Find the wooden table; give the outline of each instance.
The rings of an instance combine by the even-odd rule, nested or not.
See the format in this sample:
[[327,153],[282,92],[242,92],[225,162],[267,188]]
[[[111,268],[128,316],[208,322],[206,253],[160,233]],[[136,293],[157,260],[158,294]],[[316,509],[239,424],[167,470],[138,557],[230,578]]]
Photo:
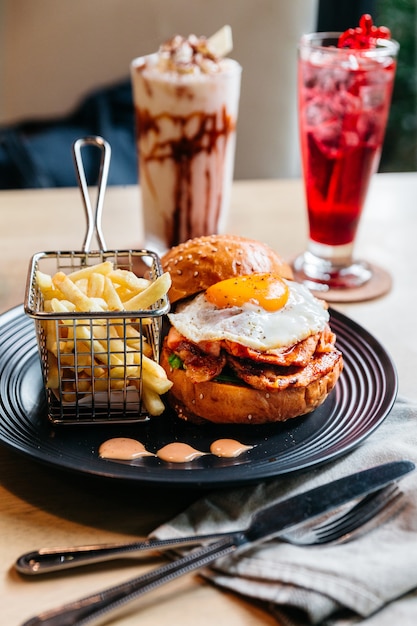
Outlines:
[[[148,561],[84,569],[77,572],[26,580],[13,570],[14,560],[23,552],[44,546],[129,540],[146,533],[181,510],[200,495],[197,491],[175,492],[157,491],[74,476],[41,465],[0,446],[0,528],[1,562],[0,593],[2,624],[16,626],[36,613],[131,577],[156,564]],[[401,394],[417,400],[417,387],[414,382],[417,359],[417,341],[414,334],[415,316],[413,309],[417,270],[417,212],[415,206],[417,194],[417,173],[376,175],[373,180],[357,243],[357,253],[388,269],[393,277],[393,288],[387,296],[372,301],[334,306],[361,324],[382,342],[391,354],[398,368]],[[0,313],[23,302],[28,260],[35,251],[80,248],[86,225],[78,189],[46,190],[0,192]],[[190,575],[146,597],[141,601],[140,612],[128,613],[116,622],[122,626],[156,626],[160,624],[250,626],[277,623],[267,612],[246,600],[212,587],[195,575]],[[238,181],[234,186],[228,231],[266,241],[287,259],[305,248],[306,222],[302,184],[297,180],[269,180],[265,181]],[[108,188],[104,210],[103,227],[108,248],[139,248],[142,243],[138,188],[134,187]]]

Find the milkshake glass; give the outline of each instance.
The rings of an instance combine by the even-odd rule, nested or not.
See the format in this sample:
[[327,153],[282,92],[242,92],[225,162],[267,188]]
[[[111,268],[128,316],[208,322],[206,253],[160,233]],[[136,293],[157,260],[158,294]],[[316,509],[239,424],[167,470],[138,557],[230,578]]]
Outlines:
[[222,232],[227,214],[233,177],[236,128],[240,90],[241,67],[234,59],[218,58],[208,50],[206,38],[176,36],[160,48],[159,52],[135,59],[130,65],[134,100],[139,169],[146,246],[160,253],[190,238]]

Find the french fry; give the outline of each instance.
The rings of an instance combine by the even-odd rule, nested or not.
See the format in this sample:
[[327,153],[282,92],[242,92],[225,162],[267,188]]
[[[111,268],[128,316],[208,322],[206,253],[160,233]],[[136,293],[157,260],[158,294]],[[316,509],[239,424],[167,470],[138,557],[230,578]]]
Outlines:
[[[144,407],[152,415],[158,415],[165,409],[160,396],[167,392],[172,385],[162,367],[153,359],[154,351],[142,329],[153,321],[149,317],[131,318],[113,316],[109,318],[89,317],[87,313],[146,310],[166,295],[171,283],[169,273],[164,274],[154,281],[138,277],[131,271],[114,268],[113,263],[106,261],[95,265],[84,267],[69,274],[59,271],[51,276],[38,271],[36,275],[37,286],[42,294],[44,311],[64,316],[54,320],[42,320],[42,326],[46,339],[48,366],[47,388],[56,390],[64,402],[74,403],[85,394],[100,392],[109,394],[132,387],[142,391]],[[85,315],[71,317],[71,313],[84,313]]]
[[146,409],[150,415],[157,416],[162,414],[165,409],[165,406],[162,401],[159,395],[154,391],[148,387],[144,385],[142,388],[142,399]]
[[120,337],[126,340],[126,344],[129,350],[135,351],[139,353],[143,352],[147,357],[152,357],[152,348],[147,339],[145,335],[132,325],[130,324],[123,325],[123,322],[119,325],[114,326],[117,332]]
[[[51,276],[42,272],[38,270],[35,276],[37,286],[41,292],[46,303],[49,299],[55,298],[62,299],[63,295],[53,284]],[[44,306],[45,309],[45,303]]]
[[138,293],[129,289],[125,287],[115,284],[115,287],[119,297],[122,302],[123,303],[129,300]]
[[75,305],[76,309],[82,312],[89,312],[100,309],[95,308],[94,301],[83,293],[69,277],[62,272],[57,272],[52,278],[53,283],[64,295],[67,299]]
[[106,276],[104,280],[103,291],[103,296],[107,304],[107,309],[111,311],[121,311],[125,309],[125,308],[117,292],[115,287],[110,278]]
[[75,343],[75,346],[78,359],[84,359],[89,362],[90,367],[93,365],[94,351],[92,350],[91,343],[85,342],[83,340],[77,339]]
[[91,369],[92,364],[91,355],[86,353],[79,353],[73,356],[76,357],[76,362],[71,366],[75,369],[80,370],[86,370]]
[[59,362],[62,367],[66,367],[74,369],[75,365],[75,356],[72,352],[68,354],[64,353],[66,352],[61,351],[60,354],[59,358]]
[[73,281],[80,291],[86,295],[90,295],[88,293],[88,278],[81,278],[81,279],[74,281]]
[[[107,354],[107,361],[112,365],[118,365],[123,364],[123,357],[126,357],[126,347],[124,343],[114,331],[112,333],[112,328],[108,331],[107,327],[100,325],[95,325],[93,328],[94,346],[98,342],[101,348],[97,352],[102,353],[103,352]],[[113,333],[117,335],[113,337]]]
[[52,277],[49,275],[40,271],[41,270],[37,270],[35,276],[37,285],[42,292],[47,291],[53,289]]
[[103,297],[105,282],[105,275],[97,272],[90,273],[88,277],[87,284],[87,289],[86,293],[90,298],[94,298]]
[[107,378],[95,378],[92,386],[95,392],[107,392],[109,389],[109,382]]
[[141,292],[145,289],[150,285],[150,281],[147,279],[138,277],[132,272],[125,270],[118,269],[113,271],[109,274],[109,278],[120,287],[132,292],[137,293]]
[[108,370],[99,365],[95,365],[94,368],[94,378],[104,378],[106,375]]
[[126,381],[124,379],[110,378],[110,389],[113,390],[122,390],[124,389],[126,385]]
[[58,338],[56,322],[55,320],[46,320],[43,322],[43,326],[46,337],[46,347],[48,351],[56,355],[57,353]]
[[[63,378],[61,382],[61,386],[63,394],[62,397],[65,402],[74,402],[76,398],[75,378],[71,380],[71,379],[67,378]],[[67,371],[64,375],[68,375]]]
[[111,354],[105,342],[95,338],[94,334],[98,335],[102,334],[105,339],[106,328],[103,333],[99,333],[100,326],[95,326],[95,333],[91,334],[89,326],[85,324],[76,324],[76,340],[81,339],[88,346],[92,347],[88,349],[93,352],[96,359],[106,366],[111,365],[122,365],[123,363],[122,359],[115,354]]
[[49,301],[50,305],[51,311],[58,313],[67,313],[76,311],[76,306],[73,302],[66,300],[60,300],[56,298],[53,298]]
[[47,380],[46,387],[50,389],[57,389],[59,386],[59,378],[58,363],[56,357],[50,351],[48,354],[48,367]]
[[77,387],[78,391],[84,394],[90,393],[91,391],[91,378],[84,377],[81,373],[78,379],[78,383]]
[[71,273],[67,275],[73,282],[82,278],[88,278],[91,273],[100,273],[106,275],[113,271],[113,265],[111,261],[106,261],[101,263],[82,268]]
[[109,372],[111,379],[119,379],[123,380],[136,378],[140,378],[141,373],[141,369],[136,365],[128,365],[124,366],[120,366],[112,367]]
[[144,290],[123,304],[126,311],[133,310],[145,310],[151,307],[156,302],[162,298],[168,291],[171,285],[171,278],[169,273],[166,272],[160,276]]
[[131,350],[139,354],[143,353],[142,354],[150,358],[153,356],[153,351],[151,346],[144,337],[143,340],[137,339],[127,339],[127,347]]
[[167,393],[172,386],[172,382],[165,378],[158,377],[147,371],[143,369],[142,373],[143,385],[148,388],[160,395]]
[[166,378],[166,372],[160,364],[153,360],[143,355],[142,363],[144,370],[156,377],[164,379]]

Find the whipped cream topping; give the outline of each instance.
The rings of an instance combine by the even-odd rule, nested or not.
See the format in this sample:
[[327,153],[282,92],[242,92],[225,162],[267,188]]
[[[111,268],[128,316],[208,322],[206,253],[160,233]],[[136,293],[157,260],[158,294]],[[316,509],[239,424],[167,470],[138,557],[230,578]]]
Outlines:
[[158,52],[158,60],[155,68],[162,72],[173,72],[183,74],[210,74],[220,72],[223,61],[210,49],[207,37],[199,37],[190,34],[187,38],[180,35],[176,35],[161,45]]

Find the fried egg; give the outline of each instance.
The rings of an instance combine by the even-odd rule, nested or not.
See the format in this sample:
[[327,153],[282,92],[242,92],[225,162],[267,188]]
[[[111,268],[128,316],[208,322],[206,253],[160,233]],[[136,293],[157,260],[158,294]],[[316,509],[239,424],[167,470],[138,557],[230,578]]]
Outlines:
[[301,284],[278,277],[263,279],[257,274],[222,281],[190,300],[179,305],[176,312],[168,315],[171,324],[184,336],[193,342],[228,340],[256,350],[265,351],[290,346],[324,329],[329,319],[329,314],[323,301],[315,298],[308,288]]
[[255,273],[250,275],[235,277],[218,282],[214,284],[206,290],[205,295],[208,301],[220,308],[235,306],[243,306],[248,303],[252,303],[261,306],[264,310],[272,312],[281,309],[287,302],[289,295],[289,287],[280,276],[269,273]]

